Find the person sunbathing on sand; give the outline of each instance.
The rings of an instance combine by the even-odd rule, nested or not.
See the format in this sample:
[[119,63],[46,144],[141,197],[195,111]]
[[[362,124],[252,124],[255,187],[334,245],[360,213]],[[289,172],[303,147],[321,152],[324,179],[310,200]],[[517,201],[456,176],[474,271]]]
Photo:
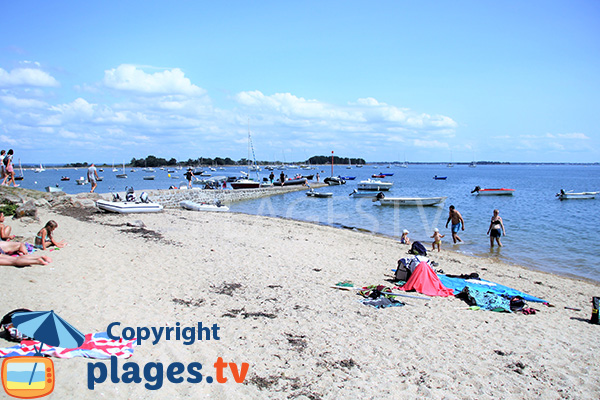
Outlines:
[[35,247],[39,249],[46,250],[47,247],[54,246],[61,248],[65,247],[67,243],[63,241],[57,241],[53,238],[52,234],[54,230],[59,226],[54,220],[50,220],[38,233],[35,239]]
[[15,235],[11,235],[11,227],[6,225],[4,225],[5,219],[4,213],[0,211],[0,238],[3,240],[7,240],[14,239]]
[[13,266],[22,267],[37,264],[42,265],[46,265],[52,262],[49,256],[43,255],[24,255],[16,257],[4,254],[0,254],[0,265],[5,266]]
[[10,242],[0,241],[0,255],[28,255],[28,251],[24,243],[18,242]]

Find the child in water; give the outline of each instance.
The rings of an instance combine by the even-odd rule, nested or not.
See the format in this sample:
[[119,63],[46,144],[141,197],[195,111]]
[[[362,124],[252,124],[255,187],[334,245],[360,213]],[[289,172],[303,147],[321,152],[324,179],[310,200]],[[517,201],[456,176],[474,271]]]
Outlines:
[[67,243],[63,241],[57,241],[53,238],[52,234],[54,230],[59,226],[54,220],[50,220],[38,233],[35,239],[35,247],[39,249],[45,250],[47,247],[54,246],[61,248],[65,247]]
[[404,228],[402,235],[400,239],[400,243],[410,245],[410,240],[408,237],[409,231],[405,229]]
[[434,240],[432,244],[432,252],[435,248],[437,244],[438,253],[441,249],[441,238],[445,237],[445,235],[441,235],[438,228],[436,228],[435,227],[433,236],[430,237],[434,239]]

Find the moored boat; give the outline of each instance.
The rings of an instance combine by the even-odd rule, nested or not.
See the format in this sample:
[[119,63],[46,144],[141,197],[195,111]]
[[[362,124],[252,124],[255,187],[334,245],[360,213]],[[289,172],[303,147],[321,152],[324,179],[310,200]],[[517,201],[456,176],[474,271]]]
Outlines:
[[372,191],[359,191],[355,189],[354,190],[354,191],[349,194],[350,197],[357,198],[377,198],[375,197],[379,194]]
[[154,180],[155,178],[155,176],[154,175],[150,175],[148,176],[143,176],[143,180]]
[[312,197],[321,198],[325,198],[332,197],[333,195],[333,193],[327,192],[317,192],[313,190],[315,189],[310,189],[306,194],[307,196]]
[[577,192],[569,191],[565,192],[565,191],[561,189],[561,191],[557,194],[556,195],[560,200],[575,199],[595,199],[600,193],[600,192]]
[[326,177],[323,182],[331,186],[346,184],[346,181],[340,177],[336,177],[332,176],[330,177]]
[[301,178],[295,178],[284,180],[283,182],[279,181],[274,182],[275,187],[276,186],[285,186],[300,185],[304,185],[308,182],[306,178],[299,177]]
[[66,176],[62,176],[61,179],[61,181],[69,181],[70,179],[70,178]]
[[234,189],[249,189],[260,188],[261,185],[260,182],[255,181],[248,179],[239,179],[235,181],[230,183],[231,187]]
[[445,180],[448,178],[445,176],[438,176],[436,175],[432,178],[435,180]]
[[477,185],[472,192],[471,190],[471,193],[475,193],[478,195],[513,195],[515,191],[515,189],[502,188],[481,188]]
[[372,174],[371,177],[374,178],[385,178],[386,175],[382,174]]
[[384,182],[380,180],[368,179],[359,182],[357,186],[359,190],[385,191],[388,191],[393,186],[393,182]]
[[438,205],[444,202],[448,197],[378,197],[377,200],[381,205],[408,206],[431,206]]
[[63,192],[63,189],[57,185],[53,186],[47,186],[45,187],[46,191],[50,193]]

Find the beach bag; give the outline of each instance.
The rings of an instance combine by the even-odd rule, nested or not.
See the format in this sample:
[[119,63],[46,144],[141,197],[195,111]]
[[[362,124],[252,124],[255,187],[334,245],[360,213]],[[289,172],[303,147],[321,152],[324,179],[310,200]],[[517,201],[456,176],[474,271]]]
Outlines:
[[410,250],[407,252],[414,255],[421,255],[425,256],[427,255],[427,251],[425,247],[421,242],[417,241],[415,241],[412,245]]
[[12,317],[15,313],[26,312],[31,312],[31,310],[22,308],[20,309],[16,309],[10,312],[4,316],[0,322],[0,330],[4,335],[4,339],[11,341],[18,342],[23,340],[31,339],[16,329],[12,323]]
[[411,275],[419,263],[419,261],[416,257],[411,259],[401,258],[398,262],[395,274],[395,281],[408,281]]
[[599,324],[599,315],[600,301],[600,297],[592,297],[592,314],[590,322],[593,324]]

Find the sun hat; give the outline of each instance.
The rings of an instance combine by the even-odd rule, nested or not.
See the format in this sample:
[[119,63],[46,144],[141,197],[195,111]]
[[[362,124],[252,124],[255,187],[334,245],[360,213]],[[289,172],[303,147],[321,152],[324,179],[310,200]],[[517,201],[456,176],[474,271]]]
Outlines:
[[406,229],[404,229],[403,232],[404,233],[408,234],[410,232]]
[[435,227],[434,232],[439,232],[439,230],[440,229],[436,228]]

